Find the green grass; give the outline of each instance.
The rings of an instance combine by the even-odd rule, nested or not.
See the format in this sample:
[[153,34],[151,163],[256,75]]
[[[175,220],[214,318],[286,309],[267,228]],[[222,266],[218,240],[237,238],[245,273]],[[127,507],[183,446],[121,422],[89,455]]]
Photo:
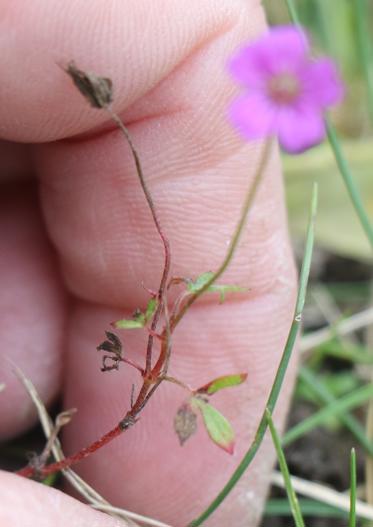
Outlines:
[[[288,430],[281,442],[271,418],[282,384],[287,365],[299,327],[300,318],[303,308],[313,240],[313,228],[311,223],[307,243],[296,312],[285,350],[267,404],[267,409],[262,417],[253,442],[226,485],[201,515],[191,522],[189,527],[196,527],[203,524],[223,502],[250,465],[257,453],[268,425],[269,426],[287,491],[287,499],[271,499],[267,502],[266,516],[293,516],[296,527],[304,527],[303,515],[322,518],[345,517],[349,527],[356,527],[356,451],[351,449],[350,468],[350,513],[313,500],[298,500],[294,493],[282,446],[288,445],[320,426],[329,426],[333,423],[340,428],[346,428],[351,434],[351,442],[357,443],[365,452],[366,456],[373,456],[373,443],[367,435],[365,428],[353,412],[373,397],[373,385],[364,383],[359,377],[357,367],[370,367],[373,363],[373,353],[363,345],[332,339],[315,350],[300,369],[298,379],[303,388],[297,391],[299,398],[301,392],[307,393],[316,410],[312,415]],[[270,19],[276,23],[286,23],[286,5],[291,19],[297,25],[304,23],[311,33],[318,52],[324,48],[325,52],[333,54],[339,64],[347,84],[355,86],[365,85],[368,103],[356,95],[356,108],[365,104],[371,117],[371,134],[373,121],[373,68],[371,39],[368,28],[373,20],[373,7],[365,0],[284,0],[282,9],[280,0],[267,0],[266,5],[273,10]],[[366,202],[367,196],[362,196],[344,151],[344,139],[328,118],[326,122],[327,136],[340,175],[361,227],[373,250],[373,229]],[[368,298],[366,284],[355,284],[352,278],[350,284],[332,284],[329,289],[336,303],[342,301],[354,310],[363,295]],[[339,372],[325,376],[329,360],[340,361],[344,369],[343,374]],[[302,163],[300,159],[298,177],[302,178]],[[329,213],[333,215],[333,202],[329,202]]]
[[314,226],[317,207],[317,186],[315,185],[313,189],[310,211],[310,217],[307,232],[303,263],[300,275],[300,281],[294,315],[286,343],[267,403],[254,438],[246,453],[229,480],[225,486],[207,508],[195,519],[189,525],[189,527],[197,527],[203,523],[221,504],[232,490],[248,468],[255,457],[263,440],[267,427],[267,411],[273,413],[281,390],[287,369],[300,327],[305,300],[308,281],[312,257],[314,238]]

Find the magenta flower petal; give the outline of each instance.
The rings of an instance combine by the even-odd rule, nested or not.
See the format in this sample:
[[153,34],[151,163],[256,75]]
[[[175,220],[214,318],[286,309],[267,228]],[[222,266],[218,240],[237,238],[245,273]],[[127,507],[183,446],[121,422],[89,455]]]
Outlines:
[[255,91],[247,95],[242,96],[233,102],[230,108],[229,114],[231,122],[246,139],[259,139],[265,137],[273,131],[274,125],[274,113],[269,102],[259,93]]
[[252,87],[257,85],[272,74],[281,71],[293,71],[303,62],[308,52],[309,46],[304,33],[292,26],[281,26],[272,29],[253,43],[241,49],[231,60],[228,64],[228,69],[234,78],[241,84]]
[[228,70],[235,79],[236,81],[245,86],[250,87],[261,86],[268,76],[268,72],[262,67],[256,48],[260,46],[253,44],[253,45],[243,48],[228,62]]
[[323,58],[314,62],[310,62],[305,70],[301,73],[301,77],[304,84],[304,96],[311,100],[315,104],[325,107],[333,105],[341,101],[344,94],[344,89],[338,73],[337,67],[331,59]]
[[300,108],[284,108],[279,111],[277,118],[277,131],[280,144],[288,153],[299,153],[321,142],[325,135],[325,125],[321,112],[307,106]]
[[231,74],[243,87],[246,94],[233,103],[230,112],[231,121],[247,139],[256,139],[277,134],[280,142],[284,149],[290,152],[300,152],[320,142],[326,133],[322,114],[328,107],[340,101],[343,95],[343,88],[336,67],[332,61],[326,58],[315,61],[311,57],[307,39],[303,31],[293,26],[274,27],[252,44],[240,50],[231,60],[228,66]]
[[261,51],[262,61],[266,63],[266,67],[273,73],[290,70],[294,71],[298,66],[302,64],[309,53],[309,44],[305,33],[301,30],[293,26],[278,26],[271,29],[262,39]]

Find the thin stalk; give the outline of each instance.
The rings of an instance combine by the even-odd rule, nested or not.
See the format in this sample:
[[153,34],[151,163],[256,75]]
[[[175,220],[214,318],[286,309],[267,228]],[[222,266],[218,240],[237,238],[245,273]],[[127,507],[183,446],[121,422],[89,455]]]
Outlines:
[[373,73],[371,61],[370,32],[367,26],[367,22],[370,14],[367,8],[367,4],[365,0],[354,0],[357,26],[357,39],[361,60],[362,67],[367,89],[368,103],[368,107],[372,124],[373,124]]
[[[102,437],[87,447],[83,449],[74,455],[65,458],[61,460],[46,466],[37,471],[37,474],[43,477],[58,471],[63,470],[84,459],[122,433],[122,429],[118,425]],[[16,473],[25,477],[32,477],[35,473],[35,468],[31,466],[27,466]]]
[[[136,400],[131,408],[117,426],[102,437],[77,453],[58,462],[42,467],[37,473],[44,476],[69,467],[88,456],[117,437],[135,423],[138,415],[143,409],[165,378],[167,372],[171,349],[171,339],[172,333],[181,316],[174,325],[170,322],[166,302],[166,296],[167,282],[170,265],[170,254],[169,245],[158,220],[152,199],[146,184],[137,152],[134,147],[128,131],[120,119],[109,107],[105,108],[125,136],[132,152],[141,184],[159,233],[164,243],[165,255],[165,263],[162,277],[158,292],[158,306],[154,315],[151,329],[152,335],[149,335],[146,359],[146,367],[150,369],[143,372],[144,381]],[[226,268],[230,262],[237,245],[258,185],[268,158],[271,142],[265,144],[263,157],[255,177],[255,181],[250,187],[245,200],[242,214],[226,257],[218,271],[206,286],[195,295],[197,299]],[[157,323],[163,311],[165,315],[165,327],[162,333],[162,342],[160,354],[152,370],[151,363],[151,354],[154,335]],[[29,466],[17,472],[21,476],[32,477],[35,473],[35,469]]]
[[341,174],[352,203],[361,225],[365,232],[370,244],[373,250],[373,228],[371,222],[365,209],[358,189],[356,185],[349,166],[341,147],[334,127],[327,118],[326,120],[326,126],[328,139],[334,154],[337,165]]
[[283,477],[287,495],[296,527],[305,527],[305,526],[302,514],[296,494],[293,488],[289,471],[286,461],[284,453],[281,447],[281,440],[274,425],[271,413],[267,408],[266,415],[267,423],[269,427],[275,448],[280,469]]
[[184,305],[170,322],[171,330],[172,331],[180,321],[190,307],[225,271],[229,265],[232,259],[242,234],[242,232],[246,224],[248,213],[252,205],[259,185],[270,154],[272,144],[272,140],[267,140],[263,149],[258,167],[254,176],[254,180],[250,184],[247,190],[244,201],[239,221],[235,230],[225,257],[218,269],[204,285],[193,295],[189,296]]
[[158,305],[153,317],[149,334],[147,348],[145,373],[148,374],[151,369],[154,334],[161,315],[164,308],[164,297],[171,264],[171,255],[169,242],[161,226],[151,194],[147,186],[138,154],[135,148],[128,130],[118,115],[113,111],[111,107],[106,107],[106,109],[112,119],[119,128],[125,137],[130,148],[135,164],[140,183],[149,207],[156,228],[162,241],[164,248],[164,267],[158,291]]
[[[356,185],[348,163],[344,155],[338,139],[337,134],[333,126],[326,117],[325,122],[328,139],[333,152],[338,167],[343,179],[346,188],[359,220],[373,250],[373,228],[371,222],[362,202],[359,191]],[[292,21],[296,26],[302,28],[301,23],[293,0],[285,0],[286,2],[290,17]]]
[[[274,381],[267,402],[266,407],[272,414],[275,407],[281,390],[285,375],[292,353],[301,322],[311,262],[314,239],[314,224],[317,206],[317,185],[315,184],[313,190],[311,203],[310,218],[307,233],[305,251],[300,277],[300,282],[293,320],[286,343]],[[197,527],[203,523],[220,505],[228,495],[245,472],[254,458],[263,440],[267,427],[266,409],[265,409],[259,424],[253,441],[238,466],[225,486],[201,515],[190,523],[188,527]]]
[[356,527],[356,488],[357,484],[356,479],[356,455],[355,450],[356,449],[352,448],[350,458],[350,500],[349,523],[349,527]]
[[292,21],[296,26],[301,27],[301,23],[298,15],[297,10],[293,1],[294,0],[285,0],[289,13],[291,21]]

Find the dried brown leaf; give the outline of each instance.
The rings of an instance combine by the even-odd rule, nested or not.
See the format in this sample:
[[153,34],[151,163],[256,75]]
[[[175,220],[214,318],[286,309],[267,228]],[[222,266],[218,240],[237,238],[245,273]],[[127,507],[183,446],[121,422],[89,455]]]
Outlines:
[[181,446],[196,432],[197,428],[197,415],[192,409],[189,403],[184,403],[179,409],[174,419],[174,429],[179,439]]

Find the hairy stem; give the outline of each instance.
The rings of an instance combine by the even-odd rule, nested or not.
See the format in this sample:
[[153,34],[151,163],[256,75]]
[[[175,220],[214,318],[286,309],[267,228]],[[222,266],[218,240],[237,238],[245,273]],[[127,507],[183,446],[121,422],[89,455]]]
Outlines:
[[[44,477],[55,472],[63,470],[67,468],[89,456],[89,455],[108,443],[113,439],[121,434],[122,430],[118,424],[117,426],[92,444],[73,455],[65,458],[60,461],[50,464],[38,470],[37,474]],[[19,475],[26,477],[32,477],[35,473],[35,468],[31,466],[27,466],[16,473]]]
[[140,182],[143,191],[153,218],[154,223],[164,246],[164,267],[157,295],[158,299],[158,305],[153,317],[149,334],[147,348],[145,373],[148,374],[151,369],[153,344],[154,338],[153,334],[155,333],[161,315],[164,308],[164,296],[170,269],[171,261],[171,255],[169,242],[161,226],[151,194],[147,186],[138,154],[135,148],[128,130],[118,115],[113,111],[111,107],[107,107],[106,109],[112,119],[119,128],[125,137],[131,150]]

